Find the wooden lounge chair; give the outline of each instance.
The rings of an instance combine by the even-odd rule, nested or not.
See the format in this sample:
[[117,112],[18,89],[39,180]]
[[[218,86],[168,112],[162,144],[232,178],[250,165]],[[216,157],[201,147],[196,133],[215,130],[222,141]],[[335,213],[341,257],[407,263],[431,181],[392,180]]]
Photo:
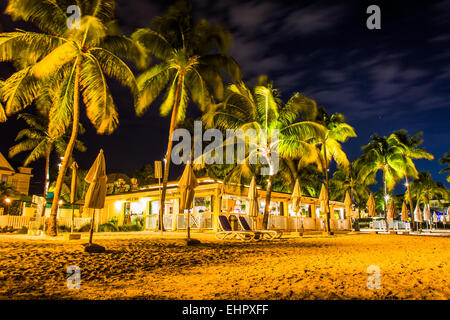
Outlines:
[[223,230],[216,233],[215,237],[220,240],[231,240],[235,239],[239,240],[248,241],[254,240],[257,234],[255,232],[251,231],[240,231],[232,230],[232,228],[226,216],[220,215],[219,216],[219,224],[221,230]]
[[244,231],[253,232],[260,234],[262,238],[265,238],[270,240],[277,239],[281,238],[282,234],[281,232],[274,230],[252,230],[245,217],[243,216],[239,216],[238,219],[239,222],[241,227]]

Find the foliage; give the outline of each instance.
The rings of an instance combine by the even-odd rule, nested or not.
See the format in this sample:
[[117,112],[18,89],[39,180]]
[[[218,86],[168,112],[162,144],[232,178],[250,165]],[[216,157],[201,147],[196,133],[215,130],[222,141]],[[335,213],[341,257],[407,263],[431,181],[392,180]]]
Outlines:
[[140,186],[154,184],[158,182],[159,181],[155,178],[155,174],[153,166],[150,164],[145,164],[139,169],[135,171],[132,175],[132,177],[136,178]]
[[424,204],[429,204],[431,200],[435,200],[440,199],[449,200],[449,191],[442,183],[434,181],[430,173],[428,172],[419,172],[418,178],[414,180],[411,184],[411,190],[412,196],[415,201],[419,201]]
[[122,232],[137,231],[142,231],[142,226],[138,224],[132,223],[134,224],[125,224],[121,226],[118,227],[118,230]]
[[119,230],[117,226],[115,224],[111,223],[105,223],[98,226],[98,231],[101,232],[117,232]]
[[[442,169],[439,173],[450,173],[450,152],[448,152],[444,154],[443,158],[439,159],[440,164],[445,165],[447,165],[447,168]],[[448,183],[449,181],[450,183],[450,174],[449,174],[446,179]]]

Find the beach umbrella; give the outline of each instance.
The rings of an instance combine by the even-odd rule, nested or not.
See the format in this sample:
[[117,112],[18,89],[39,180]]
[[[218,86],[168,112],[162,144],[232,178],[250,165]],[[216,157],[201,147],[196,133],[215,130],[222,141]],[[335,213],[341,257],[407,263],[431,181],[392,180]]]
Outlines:
[[431,220],[431,215],[430,206],[427,204],[425,204],[424,207],[423,215],[423,219],[428,222]]
[[348,218],[351,217],[352,213],[352,203],[350,195],[348,191],[347,190],[345,197],[344,204],[346,212]]
[[[198,183],[193,170],[191,163],[188,163],[185,167],[185,169],[179,182],[178,185],[180,189],[180,210],[182,211],[190,209],[193,207],[193,203],[194,195],[195,191],[194,190]],[[190,215],[188,211],[187,222],[187,239],[190,240]]]
[[405,201],[403,201],[402,207],[401,220],[405,222],[409,221],[408,217],[408,213],[407,208]]
[[390,204],[388,208],[387,219],[392,221],[392,219],[393,221],[396,215],[395,210],[395,204],[394,199],[391,199]]
[[367,203],[368,211],[369,211],[368,214],[371,218],[372,217],[376,215],[376,210],[375,201],[372,193],[371,192]]
[[297,224],[296,222],[297,229],[297,233],[298,231],[298,216],[299,212],[301,209],[301,191],[300,184],[298,179],[296,179],[293,192],[291,197],[292,199],[292,208],[295,213],[297,218]]
[[77,174],[78,166],[77,164],[74,160],[71,166],[72,172],[71,181],[71,185],[70,202],[72,206],[71,229],[71,233],[73,233],[74,223],[74,205],[77,199]]
[[419,202],[418,201],[415,209],[414,212],[414,221],[417,222],[423,222],[422,212],[419,206]]
[[248,197],[249,201],[248,213],[249,217],[253,220],[257,218],[259,214],[259,209],[258,196],[256,182],[255,176],[253,176],[251,182],[249,189]]
[[326,188],[324,184],[322,182],[322,185],[319,197],[321,211],[324,213],[328,213],[328,205],[327,207],[328,199],[328,193],[326,192]]
[[85,181],[90,184],[85,198],[85,207],[88,208],[93,209],[90,234],[89,240],[89,244],[92,245],[92,240],[94,224],[95,214],[96,209],[104,209],[107,187],[106,188],[107,180],[105,160],[102,148],[95,161],[85,177]]
[[293,192],[291,197],[292,199],[292,210],[297,214],[298,211],[300,211],[301,199],[301,191],[300,184],[298,179],[296,179]]

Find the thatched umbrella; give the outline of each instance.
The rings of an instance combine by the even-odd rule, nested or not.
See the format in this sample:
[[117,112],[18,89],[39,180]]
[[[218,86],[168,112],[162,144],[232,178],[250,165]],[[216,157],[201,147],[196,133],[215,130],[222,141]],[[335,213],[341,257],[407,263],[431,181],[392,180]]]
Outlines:
[[178,185],[180,189],[180,211],[188,210],[187,223],[187,239],[189,244],[190,238],[190,215],[189,211],[193,206],[193,201],[195,192],[194,190],[198,183],[193,170],[191,163],[188,163],[185,167],[185,169],[179,182]]
[[388,220],[393,221],[396,215],[395,208],[395,204],[394,199],[391,199],[388,209],[387,218]]
[[403,201],[402,207],[401,220],[405,222],[409,221],[408,217],[408,213],[407,208],[405,201]]
[[368,215],[371,217],[377,216],[376,215],[376,207],[374,198],[372,193],[371,192],[367,203],[368,211],[369,211]]
[[414,221],[417,222],[423,222],[423,219],[422,212],[419,206],[419,202],[418,201],[415,209],[414,212]]
[[[85,208],[95,209],[93,211],[91,225],[89,240],[89,246],[92,247],[92,241],[94,226],[95,213],[96,209],[103,209],[105,202],[107,188],[106,186],[107,180],[105,160],[104,154],[102,149],[101,149],[94,163],[87,174],[85,178],[86,182],[90,183],[89,188],[86,194],[85,201]],[[100,246],[96,245],[95,250],[99,249]]]
[[[298,179],[296,179],[293,192],[291,197],[292,199],[292,208],[296,215],[297,219],[296,228],[298,233],[298,216],[301,209],[301,191],[300,184]],[[302,226],[303,228],[303,223]]]
[[259,215],[259,211],[258,196],[256,182],[255,176],[253,176],[251,182],[248,195],[249,201],[248,214],[251,219],[256,222],[256,219]]
[[428,227],[429,226],[431,218],[431,215],[430,206],[427,204],[424,205],[423,218],[426,223]]
[[346,212],[347,217],[351,217],[352,215],[352,203],[350,195],[348,191],[347,191],[345,196],[344,205]]
[[74,160],[71,166],[72,172],[71,181],[71,185],[70,202],[72,207],[71,226],[71,233],[73,233],[74,225],[74,205],[77,199],[77,175],[78,165]]
[[327,218],[327,213],[329,213],[328,202],[328,194],[326,190],[325,184],[322,183],[322,186],[321,191],[319,196],[320,206],[321,211],[326,214],[326,220],[327,222],[326,227],[328,232],[331,232],[330,227],[328,224],[329,220]]

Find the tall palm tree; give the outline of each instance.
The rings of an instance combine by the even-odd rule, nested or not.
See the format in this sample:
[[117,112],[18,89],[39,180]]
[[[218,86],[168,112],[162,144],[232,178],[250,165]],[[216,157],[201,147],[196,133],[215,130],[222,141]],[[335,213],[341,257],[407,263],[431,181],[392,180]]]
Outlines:
[[423,139],[419,137],[423,135],[423,132],[417,132],[410,137],[406,130],[399,130],[393,132],[389,138],[392,139],[396,142],[402,145],[405,154],[406,166],[405,178],[407,190],[409,197],[409,203],[411,215],[411,223],[413,220],[413,213],[414,209],[411,195],[411,191],[408,176],[410,177],[417,178],[418,173],[416,169],[414,164],[413,159],[424,159],[433,160],[434,156],[426,151],[425,149],[417,147],[423,143]]
[[[440,164],[445,165],[449,166],[448,167],[441,170],[439,173],[446,173],[450,172],[450,152],[448,152],[444,154],[443,158],[439,159]],[[448,175],[446,179],[448,183],[449,181],[450,183],[450,175]]]
[[330,222],[330,215],[331,217],[329,202],[330,197],[329,194],[329,166],[332,160],[334,160],[339,168],[345,170],[349,169],[350,164],[346,155],[342,148],[341,143],[345,142],[352,137],[356,137],[356,134],[354,130],[349,124],[345,123],[345,119],[343,115],[339,113],[336,113],[330,116],[323,108],[321,108],[317,117],[316,121],[326,127],[327,130],[325,135],[317,142],[320,146],[320,152],[322,171],[325,173],[326,189],[328,196],[327,204],[328,208],[326,217],[327,223],[327,230],[329,233],[331,229]]
[[340,169],[335,172],[330,180],[330,198],[334,199],[338,199],[343,201],[346,193],[348,191],[353,202],[358,208],[362,209],[366,207],[366,203],[369,196],[370,191],[366,182],[359,179],[358,180],[359,164],[356,160],[355,162],[350,163],[349,170]]
[[[283,104],[272,84],[267,82],[266,77],[261,77],[256,87],[251,90],[241,83],[231,85],[226,90],[224,102],[214,106],[203,116],[206,126],[225,130],[230,129],[246,131],[252,128],[258,137],[266,134],[268,139],[249,139],[234,141],[224,141],[225,144],[242,142],[246,144],[245,162],[236,166],[229,174],[231,180],[239,182],[243,179],[249,179],[263,167],[261,161],[257,164],[251,164],[249,160],[256,155],[261,158],[265,158],[270,168],[267,181],[264,213],[263,220],[263,228],[267,228],[270,202],[274,176],[274,166],[271,162],[271,154],[277,151],[281,158],[290,159],[301,159],[307,164],[318,160],[318,154],[315,145],[310,142],[323,136],[326,130],[322,125],[311,121],[299,121],[302,110],[316,107],[315,102],[298,93],[294,94],[287,103]],[[274,131],[278,133],[278,140],[272,140]]]
[[80,0],[76,1],[83,14],[79,29],[68,29],[66,8],[74,2],[67,0],[44,1],[36,0],[10,0],[5,12],[14,18],[35,24],[42,32],[18,31],[0,34],[0,61],[15,61],[28,60],[18,65],[26,65],[6,80],[1,91],[1,96],[4,101],[7,115],[15,113],[30,105],[38,96],[43,86],[49,86],[59,95],[58,103],[54,104],[49,113],[49,132],[51,136],[59,136],[71,126],[71,133],[57,181],[54,195],[48,232],[52,236],[56,235],[56,219],[58,203],[63,181],[78,134],[80,114],[80,93],[86,108],[87,115],[99,134],[111,134],[118,125],[118,114],[107,81],[107,77],[115,78],[123,85],[129,87],[133,94],[136,104],[139,98],[139,93],[134,75],[127,65],[120,57],[127,57],[136,61],[143,67],[144,63],[142,57],[145,51],[130,39],[117,33],[113,22],[115,0],[100,0],[96,1]]
[[375,178],[378,171],[382,169],[382,177],[384,201],[384,216],[388,230],[389,228],[387,221],[387,213],[388,191],[392,190],[397,182],[405,175],[407,162],[405,154],[405,148],[401,145],[397,143],[393,143],[393,140],[385,136],[373,135],[369,144],[362,147],[363,153],[358,161],[361,161],[361,168],[359,172],[359,179],[370,184],[374,183],[376,180]]
[[[18,134],[15,140],[18,143],[9,149],[9,157],[13,157],[22,152],[30,151],[30,152],[24,161],[24,165],[27,166],[33,162],[45,157],[44,190],[43,194],[45,199],[47,195],[49,180],[49,172],[50,156],[52,151],[55,150],[59,156],[63,155],[67,147],[67,136],[62,136],[54,138],[49,135],[48,130],[49,119],[46,116],[23,113],[18,116],[19,119],[23,119],[27,124],[28,128],[21,130]],[[82,152],[86,151],[86,148],[80,140],[76,140],[74,148]],[[80,123],[80,133],[84,133],[84,129]]]
[[[165,161],[161,201],[163,205],[165,199],[171,159],[172,145],[172,135],[178,124],[184,120],[188,104],[191,99],[203,112],[211,103],[213,94],[216,98],[222,98],[224,89],[221,71],[227,71],[234,82],[241,78],[241,72],[236,62],[227,53],[231,37],[229,32],[219,26],[212,26],[205,20],[201,20],[197,23],[193,20],[191,6],[184,1],[178,1],[174,6],[170,6],[165,16],[155,18],[152,22],[152,28],[139,29],[133,34],[133,38],[148,50],[155,57],[161,61],[150,68],[139,76],[138,83],[142,98],[136,109],[137,115],[142,115],[164,91],[165,95],[159,110],[162,116],[171,115],[168,143]],[[161,204],[159,229],[163,230],[162,219],[166,207]]]
[[418,178],[413,180],[411,184],[411,193],[415,200],[424,204],[429,205],[431,200],[436,199],[443,199],[447,200],[449,196],[449,191],[442,183],[434,181],[430,173],[428,172],[418,172]]

